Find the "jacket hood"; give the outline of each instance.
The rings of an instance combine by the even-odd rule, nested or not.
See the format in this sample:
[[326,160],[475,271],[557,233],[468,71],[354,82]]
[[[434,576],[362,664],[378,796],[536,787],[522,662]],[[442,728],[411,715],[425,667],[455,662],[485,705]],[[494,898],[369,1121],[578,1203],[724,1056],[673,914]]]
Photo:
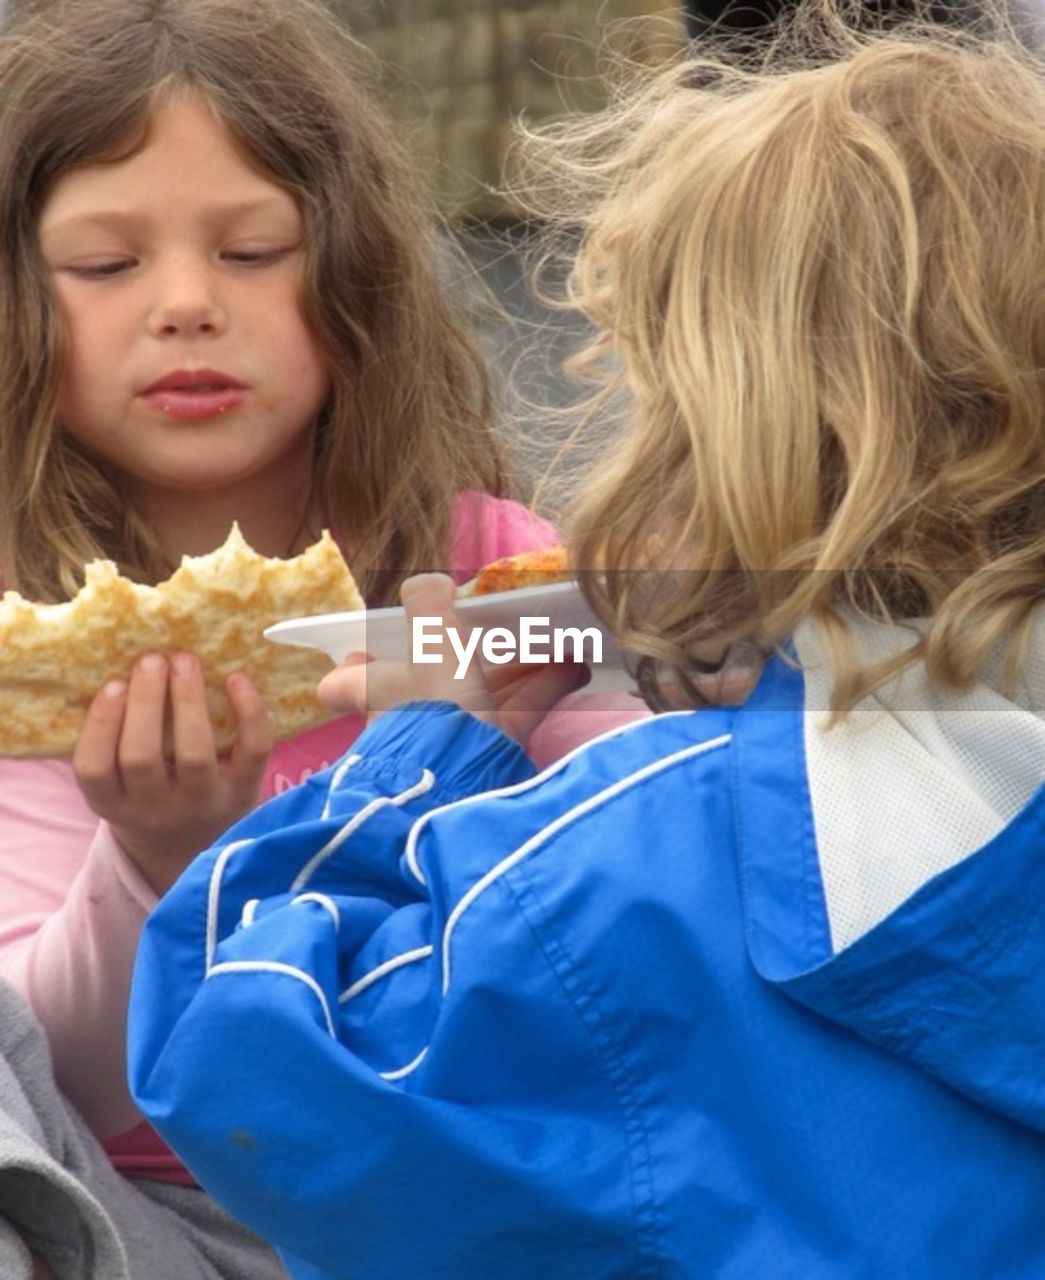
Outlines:
[[[825,653],[813,627],[795,637],[799,667],[772,662],[737,720],[735,794],[748,949],[757,971],[797,1001],[1010,1118],[1045,1131],[1045,616],[1040,610],[1018,687],[1003,693],[1000,662],[969,692],[932,690],[920,668],[913,668],[866,699],[838,727],[826,729],[830,680]],[[910,643],[910,630],[860,624],[857,643],[866,659],[885,658]]]

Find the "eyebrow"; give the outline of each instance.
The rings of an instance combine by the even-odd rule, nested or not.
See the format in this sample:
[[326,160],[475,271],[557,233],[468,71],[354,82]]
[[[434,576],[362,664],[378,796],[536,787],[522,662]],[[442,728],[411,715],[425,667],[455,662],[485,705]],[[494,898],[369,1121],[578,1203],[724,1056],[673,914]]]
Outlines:
[[[48,235],[82,226],[123,229],[132,229],[147,223],[149,219],[147,215],[119,210],[99,210],[86,213],[78,213],[41,227],[41,234]],[[274,212],[287,210],[288,206],[278,196],[267,196],[256,199],[210,205],[203,211],[205,220],[209,222],[223,222],[255,212]],[[291,201],[290,207],[296,214],[297,206]]]

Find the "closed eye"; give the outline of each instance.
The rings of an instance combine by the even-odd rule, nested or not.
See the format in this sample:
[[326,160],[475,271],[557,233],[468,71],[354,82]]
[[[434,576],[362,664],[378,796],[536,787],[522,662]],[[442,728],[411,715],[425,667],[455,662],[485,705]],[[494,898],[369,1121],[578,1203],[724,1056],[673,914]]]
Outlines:
[[134,259],[121,259],[84,265],[72,265],[66,268],[71,274],[84,279],[102,279],[114,276],[137,265]]
[[273,264],[285,258],[293,251],[289,248],[279,248],[279,249],[260,251],[225,251],[222,255],[223,260],[245,266],[263,266]]

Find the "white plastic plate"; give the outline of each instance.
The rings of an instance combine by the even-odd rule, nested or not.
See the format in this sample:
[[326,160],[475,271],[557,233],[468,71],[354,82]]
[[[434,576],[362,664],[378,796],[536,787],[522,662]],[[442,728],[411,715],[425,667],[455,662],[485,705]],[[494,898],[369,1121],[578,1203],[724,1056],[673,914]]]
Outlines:
[[[455,608],[463,628],[479,626],[486,630],[493,627],[506,628],[518,639],[521,618],[548,619],[538,627],[541,633],[567,628],[598,628],[602,635],[602,663],[591,663],[592,681],[585,689],[600,692],[634,687],[624,667],[617,646],[592,613],[576,582],[569,581],[456,600]],[[405,660],[409,651],[405,611],[400,605],[362,611],[336,613],[284,620],[265,629],[264,636],[272,642],[320,650],[338,664],[353,651],[366,652],[376,659]],[[591,657],[592,647],[590,640],[585,647],[586,657]],[[541,651],[548,652],[551,646],[544,644]]]

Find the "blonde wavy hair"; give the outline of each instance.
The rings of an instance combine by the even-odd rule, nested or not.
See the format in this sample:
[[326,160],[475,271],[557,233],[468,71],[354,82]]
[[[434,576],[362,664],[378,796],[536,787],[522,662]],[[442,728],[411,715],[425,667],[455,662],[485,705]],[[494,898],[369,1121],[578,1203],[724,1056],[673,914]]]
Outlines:
[[[589,317],[596,335],[575,363],[599,383],[584,418],[584,432],[625,393],[631,425],[608,462],[586,479],[571,526],[576,564],[607,566],[586,585],[595,606],[638,659],[640,677],[653,705],[706,700],[709,684],[696,673],[719,670],[731,652],[777,649],[805,619],[822,623],[832,661],[836,720],[872,688],[919,660],[935,681],[961,688],[973,682],[999,641],[1014,679],[1045,584],[1045,99],[1041,65],[995,18],[963,31],[911,22],[862,33],[829,3],[807,3],[757,62],[702,45],[599,117],[570,121],[528,138],[530,207],[579,239],[564,303]],[[923,619],[901,657],[865,669],[855,657],[853,615],[889,622]]]
[[54,412],[65,338],[37,245],[38,212],[56,180],[72,167],[129,156],[144,143],[152,113],[165,96],[185,88],[203,96],[258,167],[296,198],[305,218],[308,265],[303,307],[327,355],[333,392],[316,428],[313,485],[324,519],[352,549],[353,567],[368,598],[389,598],[405,571],[446,565],[452,497],[460,489],[501,490],[503,481],[485,364],[447,299],[447,279],[437,268],[448,252],[414,184],[411,168],[374,103],[375,73],[364,52],[322,4],[304,0],[29,0],[0,35],[0,491],[0,564],[9,583],[38,599],[60,599],[76,590],[86,560],[110,556],[132,577],[152,581],[171,570],[142,515],[127,506],[116,473],[65,434]]

